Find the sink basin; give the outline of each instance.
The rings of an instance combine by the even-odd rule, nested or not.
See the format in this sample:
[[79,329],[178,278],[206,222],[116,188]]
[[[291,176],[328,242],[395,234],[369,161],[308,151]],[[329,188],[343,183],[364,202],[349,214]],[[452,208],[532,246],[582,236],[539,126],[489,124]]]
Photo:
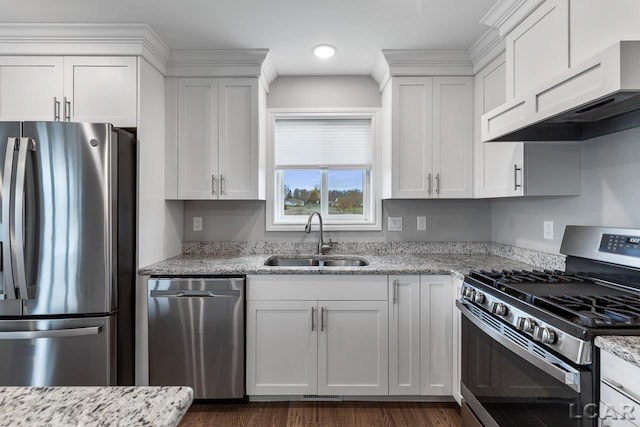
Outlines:
[[326,267],[351,267],[366,266],[370,264],[367,261],[363,259],[328,259],[323,261],[323,265]]
[[264,265],[269,266],[295,266],[299,267],[314,266],[319,266],[321,261],[317,258],[304,258],[282,257],[274,256],[269,258],[265,261]]
[[309,257],[272,256],[266,260],[264,266],[285,267],[357,267],[370,265],[364,258],[331,258]]

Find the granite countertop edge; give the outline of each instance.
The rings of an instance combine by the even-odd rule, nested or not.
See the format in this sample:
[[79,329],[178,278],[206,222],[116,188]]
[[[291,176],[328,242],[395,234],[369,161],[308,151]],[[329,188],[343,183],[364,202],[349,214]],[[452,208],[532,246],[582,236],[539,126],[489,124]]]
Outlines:
[[603,350],[607,351],[639,367],[640,367],[640,336],[599,336],[595,338],[595,345]]
[[[279,267],[265,266],[264,263],[272,254],[237,256],[191,255],[180,255],[139,269],[138,274],[144,276],[216,275],[268,275],[272,274],[357,275],[403,274],[450,274],[462,279],[471,269],[534,269],[539,267],[495,255],[483,254],[458,254],[438,253],[433,254],[355,255],[332,255],[325,258],[364,258],[369,262],[369,266],[357,267]],[[294,257],[302,257],[307,255],[286,255]]]
[[87,387],[65,386],[63,387],[0,387],[0,425],[25,426],[78,425],[87,426],[119,426],[126,425],[170,427],[178,425],[193,401],[193,389],[185,386],[103,386]]

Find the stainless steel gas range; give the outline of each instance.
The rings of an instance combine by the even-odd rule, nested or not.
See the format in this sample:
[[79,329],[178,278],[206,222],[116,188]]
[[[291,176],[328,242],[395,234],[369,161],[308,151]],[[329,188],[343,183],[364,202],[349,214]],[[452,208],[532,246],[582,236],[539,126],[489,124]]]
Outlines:
[[508,427],[543,426],[596,426],[599,395],[599,354],[592,343],[597,335],[640,335],[640,230],[630,229],[578,226],[567,226],[560,251],[567,256],[565,271],[472,271],[465,278],[461,297],[456,303],[462,314],[462,358],[461,389],[465,407],[463,411],[463,426],[479,425]]

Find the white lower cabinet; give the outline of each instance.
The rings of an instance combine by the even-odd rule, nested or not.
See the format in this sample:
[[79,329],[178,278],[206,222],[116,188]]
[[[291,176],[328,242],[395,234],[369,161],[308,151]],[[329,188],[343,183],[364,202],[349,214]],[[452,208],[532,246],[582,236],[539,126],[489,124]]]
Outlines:
[[640,412],[640,367],[605,350],[600,350],[600,377],[600,400],[598,409],[600,427],[635,427],[640,426],[639,416]]
[[387,276],[303,276],[293,275],[247,276],[247,395],[388,395],[388,343]]
[[454,379],[455,354],[453,350],[453,299],[455,293],[452,289],[452,278],[447,275],[416,275],[412,276],[389,276],[389,330],[390,355],[389,362],[389,395],[410,395],[451,396]]

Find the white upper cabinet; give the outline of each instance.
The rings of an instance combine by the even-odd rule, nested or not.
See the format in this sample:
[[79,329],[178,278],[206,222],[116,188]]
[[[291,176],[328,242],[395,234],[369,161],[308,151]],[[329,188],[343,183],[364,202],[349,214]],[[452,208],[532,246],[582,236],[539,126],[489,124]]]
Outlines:
[[[395,77],[384,91],[391,90],[391,105],[385,108],[391,108],[390,136],[392,149],[391,174],[391,197],[396,198],[451,198],[472,197],[472,170],[471,166],[472,142],[473,79],[469,77]],[[383,99],[389,99],[388,94],[383,94]]]
[[512,31],[506,37],[506,66],[507,98],[509,99],[520,96],[563,71],[569,68],[569,0],[547,0]]
[[56,113],[60,116],[63,90],[63,57],[4,57],[0,56],[0,121],[21,121],[25,120],[36,121],[54,120]]
[[8,57],[0,57],[0,120],[36,120],[51,121],[100,122],[111,123],[119,127],[137,127],[137,57]]
[[[177,91],[172,91],[169,82],[167,93],[169,97],[177,92],[178,103],[169,98],[167,105],[176,105],[177,147],[177,199],[258,199],[258,82],[256,78],[178,78],[177,83]],[[176,158],[168,157],[167,162],[175,162]],[[174,133],[168,130],[169,138]]]
[[65,92],[63,100],[66,104],[63,109],[70,121],[79,122],[107,122],[119,127],[137,127],[137,57],[64,57],[64,84]]

